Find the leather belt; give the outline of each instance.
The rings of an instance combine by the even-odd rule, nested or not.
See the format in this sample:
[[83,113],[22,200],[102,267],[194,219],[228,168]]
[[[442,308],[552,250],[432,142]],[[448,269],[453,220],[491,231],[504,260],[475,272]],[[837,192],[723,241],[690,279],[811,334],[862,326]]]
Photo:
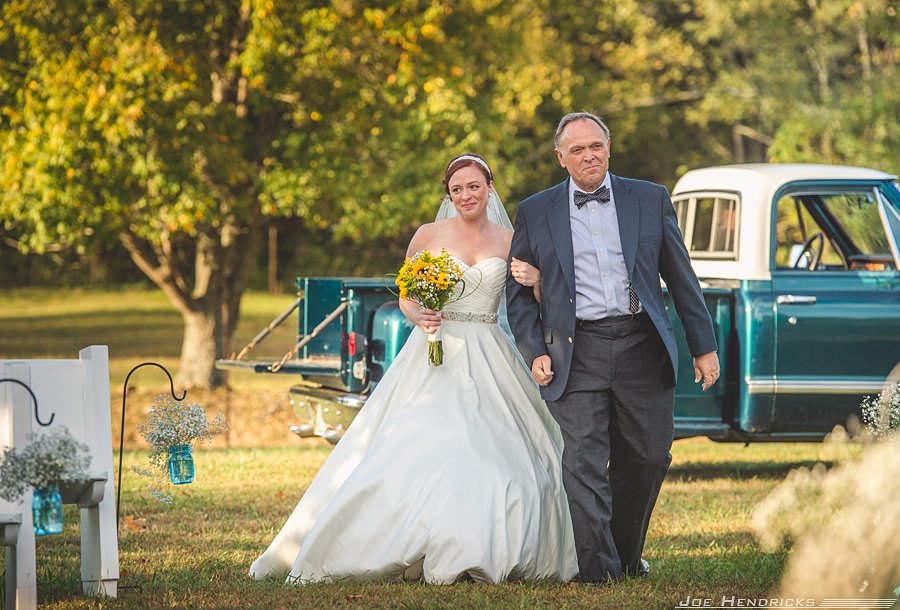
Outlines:
[[640,318],[648,315],[643,311],[636,314],[628,314],[611,316],[595,320],[576,319],[576,327],[582,329],[586,327],[595,326],[612,325],[641,320]]

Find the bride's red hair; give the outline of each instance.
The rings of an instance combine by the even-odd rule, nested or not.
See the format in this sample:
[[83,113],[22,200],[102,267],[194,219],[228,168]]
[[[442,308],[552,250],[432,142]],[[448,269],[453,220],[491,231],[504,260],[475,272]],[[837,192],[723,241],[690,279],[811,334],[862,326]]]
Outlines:
[[445,171],[445,175],[442,183],[445,193],[449,195],[449,181],[454,173],[465,167],[476,167],[484,176],[489,185],[493,181],[492,173],[486,161],[479,155],[472,153],[466,153],[451,160],[448,165]]

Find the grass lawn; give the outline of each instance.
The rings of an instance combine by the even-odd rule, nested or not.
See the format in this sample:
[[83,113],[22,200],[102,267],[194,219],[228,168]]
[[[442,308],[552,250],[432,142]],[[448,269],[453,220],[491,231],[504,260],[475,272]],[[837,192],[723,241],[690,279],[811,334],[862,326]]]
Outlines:
[[[0,326],[3,330],[3,339],[0,343],[0,358],[77,358],[79,349],[92,344],[108,345],[110,361],[111,411],[114,438],[118,444],[122,403],[122,387],[129,369],[145,361],[156,361],[176,374],[183,333],[181,317],[160,291],[147,288],[128,288],[120,290],[48,289],[28,288],[4,291],[0,296]],[[224,412],[232,426],[224,441],[227,446],[255,446],[295,445],[295,436],[286,428],[292,422],[286,391],[296,380],[295,376],[231,372],[228,379],[229,390],[189,392],[187,399],[204,405],[211,413]],[[126,417],[125,447],[143,446],[135,427],[150,406],[154,395],[168,391],[168,381],[163,373],[154,367],[143,367],[130,377]],[[236,353],[295,299],[292,295],[275,296],[252,292],[242,300],[242,315],[231,346]],[[296,339],[295,316],[286,321],[251,353],[251,357],[276,361],[293,346]]]
[[[64,533],[37,539],[39,604],[47,608],[157,608],[161,607],[356,608],[674,608],[688,597],[763,597],[777,585],[786,561],[785,552],[763,553],[748,525],[752,509],[793,467],[836,460],[833,446],[814,444],[721,445],[698,439],[676,441],[673,464],[653,517],[645,554],[653,569],[649,581],[629,581],[605,588],[551,583],[513,583],[500,585],[340,584],[293,587],[277,582],[255,582],[245,576],[250,564],[273,538],[331,450],[324,442],[298,439],[285,429],[291,418],[285,403],[291,377],[233,375],[231,392],[211,392],[188,395],[214,411],[228,411],[233,430],[229,438],[196,450],[197,478],[193,485],[179,487],[172,507],[154,502],[145,488],[146,479],[129,471],[145,459],[133,429],[153,394],[166,389],[161,374],[145,370],[132,377],[138,389],[130,398],[126,432],[131,450],[126,452],[121,511],[127,522],[121,526],[119,599],[98,601],[81,598],[78,519],[76,509],[66,505]],[[181,338],[180,319],[158,292],[145,290],[95,291],[21,290],[0,295],[0,321],[5,331],[0,357],[75,357],[79,348],[94,342],[110,345],[112,412],[116,440],[123,380],[128,368],[149,358],[176,367]],[[291,302],[291,298],[251,294],[245,300],[244,316],[234,344],[237,349]],[[277,357],[292,346],[294,328],[289,327],[279,332],[263,355]]]
[[[701,439],[676,442],[675,459],[654,515],[645,555],[654,569],[650,581],[631,581],[605,588],[549,583],[516,583],[486,586],[467,583],[441,587],[422,584],[338,584],[295,587],[272,581],[256,582],[246,576],[249,565],[273,538],[329,452],[328,445],[299,442],[293,447],[206,449],[196,451],[197,479],[192,485],[180,487],[171,507],[154,502],[144,488],[146,480],[127,470],[123,482],[122,513],[128,523],[120,529],[120,598],[102,602],[105,608],[151,608],[168,607],[225,608],[236,607],[285,608],[375,607],[392,608],[674,608],[687,597],[763,597],[777,584],[785,562],[785,554],[761,552],[748,525],[752,506],[796,465],[832,460],[827,445],[718,445]],[[37,539],[39,604],[48,608],[76,608],[102,605],[81,598],[78,550],[79,532],[77,512],[67,505],[64,534]],[[126,467],[142,463],[145,455],[137,450],[126,452]]]

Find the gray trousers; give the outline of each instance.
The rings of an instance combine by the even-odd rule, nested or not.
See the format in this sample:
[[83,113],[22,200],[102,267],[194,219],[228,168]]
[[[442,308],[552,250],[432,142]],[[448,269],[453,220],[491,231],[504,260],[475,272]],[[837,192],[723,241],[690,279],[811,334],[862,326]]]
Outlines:
[[635,316],[621,316],[595,322],[580,323],[574,338],[572,367],[565,391],[559,400],[547,404],[563,435],[563,478],[572,517],[581,581],[604,582],[618,579],[625,573],[635,574],[640,562],[649,520],[671,460],[670,451],[674,435],[674,388],[671,384],[671,362],[658,333],[647,315],[642,313]]

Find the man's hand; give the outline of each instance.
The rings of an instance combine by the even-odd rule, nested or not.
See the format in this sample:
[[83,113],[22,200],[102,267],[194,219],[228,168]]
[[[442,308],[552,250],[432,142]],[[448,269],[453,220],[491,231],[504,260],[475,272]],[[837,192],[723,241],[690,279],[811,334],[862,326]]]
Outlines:
[[705,391],[714,385],[720,376],[720,368],[718,358],[716,352],[709,352],[693,358],[695,374],[695,383],[702,382],[702,390]]
[[551,360],[548,355],[541,355],[534,359],[531,370],[533,379],[541,386],[547,386],[552,380],[554,374],[552,370]]

